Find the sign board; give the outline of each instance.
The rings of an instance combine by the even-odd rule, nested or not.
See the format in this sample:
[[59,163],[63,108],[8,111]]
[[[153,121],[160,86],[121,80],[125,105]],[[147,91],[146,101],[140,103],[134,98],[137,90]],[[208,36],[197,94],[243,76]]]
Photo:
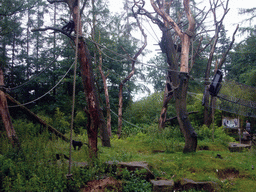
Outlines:
[[240,123],[239,118],[226,117],[222,117],[222,126],[226,128],[238,129],[240,127]]

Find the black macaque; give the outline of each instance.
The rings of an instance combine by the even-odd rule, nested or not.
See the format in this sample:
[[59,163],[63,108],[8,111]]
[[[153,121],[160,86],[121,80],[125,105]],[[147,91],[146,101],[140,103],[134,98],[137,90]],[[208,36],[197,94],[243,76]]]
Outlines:
[[69,22],[65,24],[62,28],[62,30],[66,32],[67,32],[70,36],[73,31],[74,31],[75,25],[75,24],[73,20],[70,20]]
[[83,144],[81,141],[78,141],[72,140],[72,145],[74,148],[75,151],[77,146],[78,146],[78,150],[80,150]]

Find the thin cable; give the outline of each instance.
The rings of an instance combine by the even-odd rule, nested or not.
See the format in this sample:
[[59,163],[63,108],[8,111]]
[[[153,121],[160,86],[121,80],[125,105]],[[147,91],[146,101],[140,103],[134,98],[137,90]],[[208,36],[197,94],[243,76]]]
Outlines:
[[11,108],[15,107],[24,106],[32,103],[38,100],[39,100],[45,96],[58,86],[61,82],[66,76],[69,72],[73,66],[74,65],[74,61],[73,64],[71,66],[60,80],[58,83],[47,92],[41,96],[36,99],[26,103],[17,105],[9,106],[7,107]]
[[[166,70],[175,72],[180,73],[180,71],[176,70],[172,70],[168,68],[159,67],[152,64],[145,63],[138,61],[140,60],[135,60],[131,58],[127,57],[127,55],[123,55],[116,52],[110,49],[105,46],[98,43],[88,38],[84,37],[84,38],[93,43],[113,53],[118,56],[126,59],[130,61],[134,61],[138,63],[139,64],[145,65],[151,67],[161,69],[166,71]],[[104,53],[103,49],[100,49],[105,56],[107,54],[105,53]],[[113,60],[117,60],[109,56],[107,57],[112,59]]]
[[150,27],[155,35],[157,39],[157,42],[160,42],[161,41],[158,37],[150,22],[149,22],[147,17],[146,16],[146,20],[150,26]]
[[[131,125],[143,130],[144,129],[145,131],[145,128],[139,127],[138,126],[127,121],[123,119],[122,118],[123,121]],[[110,109],[113,114],[118,117],[118,115]]]
[[142,24],[143,28],[146,29],[146,30],[154,40],[158,43],[161,42],[157,40],[146,27]]
[[61,53],[63,53],[66,48],[66,46],[57,57],[48,65],[41,71],[36,75],[30,78],[29,80],[22,84],[12,88],[5,88],[8,90],[14,90],[16,89],[24,86],[30,82],[38,77],[45,71],[56,62]]

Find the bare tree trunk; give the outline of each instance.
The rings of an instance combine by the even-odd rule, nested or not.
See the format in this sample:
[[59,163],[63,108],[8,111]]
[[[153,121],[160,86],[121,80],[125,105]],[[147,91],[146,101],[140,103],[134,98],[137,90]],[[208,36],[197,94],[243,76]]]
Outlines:
[[165,128],[166,119],[166,115],[168,107],[168,103],[169,103],[172,97],[173,96],[169,96],[168,98],[167,93],[168,95],[167,87],[167,83],[166,86],[164,94],[163,104],[160,115],[159,122],[159,128],[160,130]]
[[[175,98],[177,118],[182,132],[185,138],[185,143],[184,152],[192,152],[196,151],[197,143],[197,135],[194,130],[188,118],[188,114],[186,110],[186,102],[187,91],[189,76],[188,77],[189,69],[189,64],[188,66],[189,56],[190,42],[194,34],[195,26],[195,21],[191,13],[189,5],[190,0],[184,0],[183,2],[185,13],[189,22],[189,26],[184,33],[180,28],[169,15],[167,11],[160,7],[160,2],[158,7],[154,1],[155,0],[151,0],[151,4],[156,12],[163,18],[165,22],[165,27],[167,23],[172,27],[180,38],[182,45],[180,63],[180,71],[179,76],[177,73],[173,73],[173,75],[171,78],[171,85],[175,86],[171,88],[174,92],[174,96]],[[166,49],[170,51],[174,48],[172,47]],[[170,68],[174,70],[178,67],[176,62],[175,69]],[[171,38],[169,34],[167,38]],[[162,3],[164,4],[164,0]]]
[[100,109],[97,92],[96,91],[94,83],[94,77],[93,73],[91,56],[87,46],[83,38],[82,37],[82,29],[81,20],[79,16],[80,12],[77,5],[77,1],[73,0],[67,0],[75,25],[75,29],[76,29],[79,22],[79,31],[76,31],[76,35],[80,36],[79,37],[78,48],[79,46],[78,53],[78,58],[79,58],[81,74],[86,98],[90,120],[90,128],[89,126],[87,130],[88,136],[88,143],[93,153],[93,154],[90,155],[93,156],[97,157],[97,153],[98,149],[97,147],[98,139],[97,141],[98,131],[99,127],[101,123],[100,114]]
[[119,98],[118,113],[118,129],[117,134],[119,139],[121,137],[122,125],[122,117],[123,101],[123,88],[124,82],[121,82],[119,86],[119,92],[118,96],[119,94]]
[[106,79],[106,77],[102,69],[102,55],[100,49],[98,48],[100,55],[99,60],[100,58],[99,69],[103,82],[104,88],[105,97],[106,101],[107,118],[107,132],[109,137],[111,137],[112,133],[111,128],[111,116],[110,105],[109,96],[107,84]]
[[119,138],[121,137],[122,123],[122,119],[123,101],[123,87],[126,82],[134,75],[135,71],[135,63],[139,55],[140,55],[147,45],[147,36],[144,32],[137,17],[137,13],[133,12],[133,14],[135,18],[141,32],[144,38],[144,42],[142,46],[135,55],[132,59],[132,70],[124,80],[120,83],[119,88],[119,100],[118,117],[118,130],[117,134]]
[[[212,112],[215,110],[211,110],[211,106],[209,106],[210,94],[209,94],[210,76],[210,71],[213,60],[213,58],[216,47],[219,37],[219,33],[223,24],[223,21],[225,17],[229,10],[228,7],[229,0],[227,0],[225,7],[223,3],[221,3],[221,5],[223,9],[223,13],[221,18],[218,22],[217,19],[217,14],[216,10],[219,5],[220,7],[220,3],[218,6],[218,1],[215,1],[211,2],[210,0],[211,10],[213,14],[215,28],[215,32],[213,44],[212,43],[210,54],[208,60],[207,66],[205,74],[205,82],[204,101],[204,124],[208,126],[212,123]],[[236,34],[238,27],[238,25],[234,33],[233,34],[233,39],[229,47],[223,55],[221,60],[217,67],[218,68],[220,68],[223,64],[230,49],[231,49],[235,39],[234,40],[234,35]]]
[[[166,116],[167,111],[168,107],[168,104],[173,96],[172,84],[171,77],[171,72],[169,72],[167,76],[168,76],[166,82],[164,94],[162,110],[161,111],[159,121],[159,129],[161,130],[165,128]],[[171,64],[170,62],[169,66]],[[167,56],[168,58],[168,53]]]
[[192,126],[189,120],[188,115],[186,108],[186,100],[187,90],[189,79],[189,77],[187,73],[180,73],[180,84],[179,88],[175,91],[175,97],[176,109],[177,117],[180,127],[181,131],[183,134],[185,138],[185,145],[183,151],[184,153],[191,152],[195,152],[197,147],[197,135]]
[[[168,107],[168,104],[172,97],[173,97],[173,93],[174,89],[173,84],[178,84],[178,77],[176,72],[174,72],[178,70],[177,56],[178,57],[177,53],[175,49],[172,37],[172,34],[170,30],[167,30],[172,26],[166,21],[164,21],[165,28],[162,29],[162,38],[160,47],[161,47],[162,52],[166,54],[167,60],[168,65],[170,70],[167,73],[165,89],[163,103],[162,109],[160,114],[159,123],[159,129],[161,130],[165,128],[166,115]],[[165,2],[165,10],[169,15],[171,3]]]
[[[112,146],[110,144],[109,132],[109,128],[111,133],[111,126],[109,127],[107,127],[108,125],[105,120],[102,109],[100,111],[100,120],[101,118],[100,130],[101,136],[102,146],[108,147]],[[106,102],[109,101],[108,92],[107,88],[106,79],[102,70],[102,54],[101,54],[99,46],[96,43],[95,45],[99,52],[99,68],[102,78],[104,85],[104,89],[106,98]],[[94,2],[96,1],[92,0],[92,6],[93,12],[92,10],[93,18],[93,26],[91,34],[92,36],[92,38],[95,42],[95,31],[96,21],[95,6]],[[96,50],[94,53],[94,59],[96,65],[97,61]],[[110,124],[111,122],[111,115],[110,117]],[[107,94],[106,92],[107,90]],[[109,109],[110,111],[110,108]],[[108,120],[109,122],[109,119]]]
[[[10,141],[13,147],[14,147],[18,146],[16,147],[20,148],[20,144],[17,136],[13,126],[11,120],[8,108],[8,106],[5,94],[1,88],[0,90],[0,112],[4,126],[7,133],[8,138]],[[4,77],[2,69],[0,67],[0,87],[3,87],[4,85]]]

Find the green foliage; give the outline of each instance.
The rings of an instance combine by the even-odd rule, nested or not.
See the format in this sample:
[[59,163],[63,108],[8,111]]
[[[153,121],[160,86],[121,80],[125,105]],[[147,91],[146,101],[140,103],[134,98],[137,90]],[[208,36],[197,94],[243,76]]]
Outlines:
[[[220,143],[226,146],[228,146],[228,143],[231,142],[235,142],[235,139],[232,137],[226,134],[223,128],[224,127],[217,127],[215,124],[214,129],[214,139]],[[201,140],[210,140],[212,139],[213,127],[211,124],[210,128],[205,125],[203,125],[203,126],[198,129],[197,128],[198,139]]]
[[[67,173],[67,166],[59,166],[54,158],[55,156],[52,144],[48,145],[46,143],[49,139],[46,133],[35,137],[29,133],[26,133],[25,140],[22,140],[21,146],[23,150],[18,152],[13,149],[10,149],[0,156],[0,175],[2,183],[1,184],[1,190],[6,191],[50,191],[54,190],[61,191],[67,191],[68,187],[68,182],[65,178],[65,173]],[[54,142],[56,142],[53,138]]]
[[244,83],[248,85],[255,86],[255,81],[252,80],[256,78],[255,77],[256,62],[255,51],[255,45],[256,37],[254,33],[251,33],[249,37],[243,42],[239,44],[235,47],[235,51],[231,53],[231,60],[232,64],[229,69],[229,72],[227,76],[228,79],[232,79],[241,83]]
[[87,118],[85,117],[85,113],[82,111],[78,111],[76,114],[75,118],[74,119],[74,131],[77,135],[78,134],[82,133],[82,130],[85,129],[86,129],[86,124]]
[[[130,105],[126,110],[124,114],[124,119],[128,120],[134,124],[151,124],[158,121],[161,110],[163,99],[163,92],[156,92],[151,95],[131,104]],[[169,111],[168,115],[172,114],[173,116],[173,106],[169,105]]]
[[60,111],[59,108],[57,108],[54,115],[53,122],[53,127],[54,127],[59,131],[64,134],[70,129],[70,124],[67,120],[63,112]]
[[33,123],[23,119],[16,119],[18,120],[14,120],[13,125],[14,126],[16,131],[17,131],[18,137],[23,140],[23,139],[27,139],[25,137],[29,135],[29,136],[33,136],[33,137],[37,136],[41,131],[42,133],[43,128],[41,126],[37,124],[33,124]]
[[123,185],[123,192],[148,192],[152,191],[152,187],[151,184],[144,179],[145,175],[143,175],[143,170],[137,170],[133,172],[128,171],[127,169],[123,169],[121,175],[122,179],[126,182]]

